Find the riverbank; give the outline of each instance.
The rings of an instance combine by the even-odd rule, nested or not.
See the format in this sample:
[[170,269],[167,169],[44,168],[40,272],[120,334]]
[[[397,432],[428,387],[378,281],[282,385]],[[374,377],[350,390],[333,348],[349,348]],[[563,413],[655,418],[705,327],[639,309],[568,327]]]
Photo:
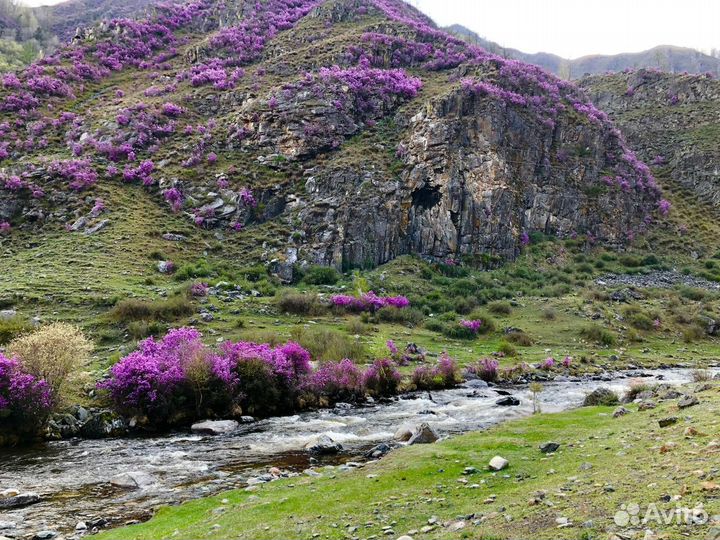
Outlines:
[[[174,507],[161,509],[150,522],[101,534],[99,539],[218,538],[396,538],[408,533],[412,538],[608,538],[705,538],[714,524],[712,516],[720,513],[717,460],[720,430],[715,412],[720,404],[720,386],[715,382],[685,385],[681,391],[697,398],[698,403],[680,410],[680,399],[649,398],[656,408],[627,404],[628,413],[614,417],[615,408],[593,407],[514,420],[482,432],[453,437],[436,444],[407,447],[361,468],[317,468],[317,474],[262,484]],[[646,518],[649,503],[652,509],[664,512],[687,509],[697,522],[690,524],[670,516],[670,524],[625,522],[626,517]],[[509,467],[499,472],[488,471],[488,461],[498,454],[509,461]],[[556,452],[545,454],[538,447],[550,441],[560,444]],[[676,422],[662,428],[660,420],[676,417]]]
[[[18,538],[31,537],[41,531],[51,529],[67,539],[85,533],[74,529],[82,521],[88,530],[120,526],[129,522],[148,519],[157,508],[213,495],[227,490],[262,484],[277,477],[296,477],[289,482],[308,478],[305,470],[311,467],[323,474],[325,465],[337,465],[350,461],[360,462],[369,448],[392,440],[396,429],[405,424],[429,423],[441,437],[454,436],[529,416],[533,409],[531,393],[526,385],[500,389],[478,388],[471,382],[466,386],[438,392],[410,394],[387,402],[306,412],[295,416],[273,418],[245,425],[223,435],[215,436],[176,432],[161,436],[143,438],[57,441],[30,448],[0,451],[4,466],[0,474],[0,487],[38,493],[41,502],[11,512],[1,520],[14,523],[13,534]],[[558,412],[579,406],[586,394],[601,386],[608,386],[619,393],[638,383],[684,384],[691,380],[692,370],[660,370],[655,372],[636,371],[593,379],[579,379],[546,383],[539,399],[543,412]],[[344,447],[338,455],[313,456],[304,446],[325,434]],[[510,392],[520,403],[514,406],[501,406],[496,402],[503,397],[502,393]],[[330,474],[343,475],[336,468]],[[484,464],[473,464],[479,470]]]

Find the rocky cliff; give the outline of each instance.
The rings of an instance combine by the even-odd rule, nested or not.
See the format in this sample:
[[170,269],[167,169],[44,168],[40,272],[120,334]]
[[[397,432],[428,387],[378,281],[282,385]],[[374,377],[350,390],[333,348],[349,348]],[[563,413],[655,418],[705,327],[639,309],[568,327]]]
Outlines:
[[705,75],[674,75],[652,70],[640,70],[621,74],[587,77],[579,83],[598,106],[610,115],[642,159],[651,164],[664,176],[693,192],[704,200],[720,207],[720,81]]
[[[292,265],[309,262],[346,267],[378,265],[402,254],[415,253],[435,259],[464,258],[486,265],[515,257],[533,232],[619,245],[646,229],[661,206],[661,193],[648,169],[634,154],[610,120],[578,88],[535,67],[495,56],[438,30],[425,16],[398,0],[270,0],[259,2],[198,0],[181,6],[163,6],[150,21],[112,20],[87,31],[71,45],[16,76],[5,75],[0,97],[3,177],[0,186],[1,242],[12,242],[15,234],[60,227],[72,234],[100,234],[123,218],[123,208],[109,200],[123,190],[143,189],[168,213],[183,216],[210,237],[247,247],[247,253],[280,264],[286,277]],[[258,242],[256,234],[283,231],[270,242]]]

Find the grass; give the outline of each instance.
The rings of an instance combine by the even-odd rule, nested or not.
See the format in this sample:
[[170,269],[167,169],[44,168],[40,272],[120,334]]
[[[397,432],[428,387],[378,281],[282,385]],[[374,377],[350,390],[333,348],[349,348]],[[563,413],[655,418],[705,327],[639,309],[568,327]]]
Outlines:
[[[390,526],[395,537],[412,532],[413,538],[603,538],[621,529],[612,520],[622,504],[637,503],[643,507],[654,502],[663,511],[674,510],[677,504],[691,508],[701,501],[710,515],[720,512],[720,504],[710,484],[703,484],[714,463],[716,450],[698,451],[708,445],[719,424],[714,412],[720,403],[718,385],[700,394],[701,404],[693,408],[691,416],[670,427],[660,429],[656,419],[678,413],[674,402],[662,402],[656,410],[640,412],[630,404],[631,414],[612,419],[612,407],[583,408],[564,413],[538,415],[431,445],[415,446],[396,451],[380,461],[349,472],[321,468],[322,478],[301,476],[268,484],[250,491],[235,491],[161,510],[147,523],[102,533],[98,539],[225,538],[271,539],[280,537],[337,539],[383,535],[383,527]],[[687,534],[704,539],[708,525],[675,525],[657,527],[650,523],[647,527],[675,539]],[[509,459],[510,467],[499,473],[488,472],[485,466],[495,454]],[[561,448],[553,455],[542,454],[537,447],[547,441],[559,442]],[[427,533],[418,532],[433,516],[438,523]],[[567,518],[573,526],[558,529],[556,518]],[[663,502],[663,496],[683,494],[679,502]],[[462,474],[465,467],[474,467],[479,471],[469,475]],[[466,525],[454,531],[448,525],[460,521]],[[685,428],[693,427],[698,434],[686,437]]]

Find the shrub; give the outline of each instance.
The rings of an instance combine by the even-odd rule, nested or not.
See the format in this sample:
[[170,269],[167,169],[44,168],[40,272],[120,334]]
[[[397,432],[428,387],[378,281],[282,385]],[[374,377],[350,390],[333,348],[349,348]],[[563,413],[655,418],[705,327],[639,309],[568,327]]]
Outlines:
[[515,331],[507,334],[506,338],[509,342],[522,347],[529,347],[533,345],[533,341],[531,337],[527,333],[520,331]]
[[79,366],[84,364],[93,348],[91,343],[77,327],[64,323],[53,323],[34,332],[18,338],[11,342],[8,347],[8,351],[21,360],[25,370],[37,378],[45,381],[49,386],[54,399],[59,400],[64,386],[69,377],[76,371]]
[[611,346],[615,344],[616,340],[615,334],[610,331],[605,329],[598,325],[588,325],[580,330],[580,336],[590,341],[607,346]]
[[446,354],[443,354],[436,365],[432,367],[424,366],[420,366],[415,369],[412,375],[412,381],[417,390],[432,390],[448,388],[455,386],[460,379],[459,372],[456,362]]
[[351,335],[363,335],[369,333],[370,327],[357,317],[352,318],[346,323],[345,328],[346,332]]
[[484,358],[473,364],[471,364],[466,368],[468,373],[472,374],[478,377],[478,378],[487,382],[493,382],[498,380],[498,372],[499,364],[497,360],[489,358]]
[[315,285],[333,285],[337,283],[340,278],[340,276],[336,269],[332,267],[316,266],[312,266],[306,270],[302,279],[305,283]]
[[402,323],[414,326],[421,323],[424,318],[423,314],[420,310],[413,308],[400,308],[392,306],[385,306],[378,310],[375,314],[376,319],[381,322],[394,323]]
[[410,306],[408,299],[403,296],[387,296],[383,297],[376,295],[372,290],[367,293],[363,293],[358,297],[346,295],[334,295],[331,300],[333,305],[340,309],[351,312],[363,312],[365,311],[374,312],[384,307],[394,307],[400,309],[406,308]]
[[496,323],[494,319],[487,313],[481,310],[476,310],[471,313],[466,319],[473,320],[478,320],[482,321],[482,325],[478,328],[478,334],[482,335],[491,333],[496,330]]
[[304,294],[288,292],[282,295],[277,301],[277,305],[282,312],[297,315],[319,315],[325,312],[327,308],[322,302],[320,298],[317,294]]
[[22,334],[26,333],[32,330],[33,328],[29,322],[18,316],[14,316],[6,319],[0,319],[0,345],[3,345]]
[[127,326],[128,333],[133,339],[138,340],[151,336],[158,336],[166,331],[167,329],[165,325],[161,323],[152,321],[151,322],[145,321],[132,321]]
[[711,372],[709,370],[701,369],[696,369],[691,372],[692,381],[697,382],[706,382],[712,380],[713,377]]
[[351,360],[345,359],[338,362],[329,362],[324,364],[311,375],[304,387],[316,395],[325,397],[330,403],[359,401],[364,397],[363,374]]
[[507,356],[517,356],[517,351],[515,347],[506,341],[501,341],[497,351]]
[[503,301],[495,301],[488,304],[487,309],[492,313],[496,315],[504,315],[506,316],[511,314],[512,308],[509,302]]
[[357,360],[365,357],[365,348],[362,343],[341,332],[326,328],[314,328],[296,327],[291,332],[291,337],[301,345],[307,349],[315,359],[322,361],[338,361],[342,359],[349,358]]
[[623,397],[622,401],[625,403],[629,403],[635,400],[641,394],[645,392],[652,391],[655,386],[645,383],[641,383],[637,384],[632,384]]
[[34,435],[44,423],[52,408],[53,403],[51,386],[42,379],[28,372],[20,361],[15,358],[9,358],[0,353],[0,432],[18,432],[22,435]]
[[109,314],[110,318],[118,322],[127,323],[134,321],[146,321],[150,322],[155,321],[172,322],[182,317],[190,315],[195,311],[192,302],[183,296],[177,295],[167,299],[152,301],[136,299],[128,299],[119,301],[111,310]]
[[556,311],[552,308],[546,308],[542,311],[541,315],[543,319],[549,321],[553,321],[555,320],[557,316]]
[[401,376],[394,362],[388,359],[376,359],[363,376],[363,384],[368,391],[374,396],[381,397],[385,397],[393,395],[397,393],[401,380]]

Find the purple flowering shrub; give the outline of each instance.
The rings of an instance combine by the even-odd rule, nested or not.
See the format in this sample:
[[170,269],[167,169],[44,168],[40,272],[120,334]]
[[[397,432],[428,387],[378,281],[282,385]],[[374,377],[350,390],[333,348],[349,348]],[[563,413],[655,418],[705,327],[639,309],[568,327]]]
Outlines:
[[14,358],[9,358],[0,353],[0,430],[23,435],[34,435],[42,425],[51,411],[53,405],[52,392],[49,384],[26,371],[20,361]]
[[329,403],[346,402],[353,402],[361,400],[365,392],[363,381],[363,375],[359,368],[349,359],[345,359],[339,362],[327,362],[312,373],[308,378],[304,387],[312,393],[326,399]]
[[385,397],[393,395],[397,393],[401,379],[401,375],[393,361],[388,359],[376,359],[373,363],[363,375],[363,384],[369,393],[374,396]]
[[460,380],[459,370],[455,361],[444,352],[435,366],[420,366],[415,369],[412,375],[412,382],[417,390],[434,390],[448,388],[455,386]]
[[484,358],[475,363],[470,365],[466,368],[466,372],[486,382],[494,382],[498,380],[499,374],[498,370],[499,368],[499,363],[497,360],[490,358]]
[[359,297],[347,295],[334,295],[331,299],[332,305],[345,311],[357,313],[362,312],[374,312],[385,307],[393,307],[399,309],[410,307],[410,301],[405,296],[386,296],[384,297],[376,295],[372,290],[367,293],[363,293]]

